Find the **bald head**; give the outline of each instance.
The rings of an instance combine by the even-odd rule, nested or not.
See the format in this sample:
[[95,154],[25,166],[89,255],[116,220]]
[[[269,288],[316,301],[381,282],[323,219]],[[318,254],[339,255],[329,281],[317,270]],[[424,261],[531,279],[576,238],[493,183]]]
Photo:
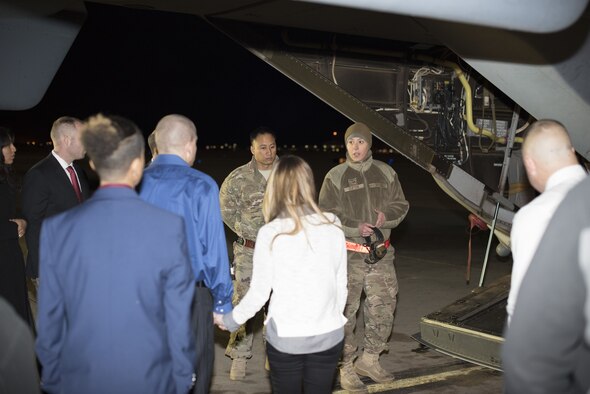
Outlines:
[[193,122],[185,116],[173,114],[164,117],[159,121],[154,131],[157,149],[159,154],[174,154],[180,157],[190,165],[192,165],[194,161],[196,153],[196,143],[197,137],[196,128]]
[[566,129],[560,122],[553,120],[539,120],[531,125],[528,130],[522,148],[523,157],[525,166],[531,185],[540,192],[544,191],[548,179],[552,174],[561,169],[578,163],[570,138]]

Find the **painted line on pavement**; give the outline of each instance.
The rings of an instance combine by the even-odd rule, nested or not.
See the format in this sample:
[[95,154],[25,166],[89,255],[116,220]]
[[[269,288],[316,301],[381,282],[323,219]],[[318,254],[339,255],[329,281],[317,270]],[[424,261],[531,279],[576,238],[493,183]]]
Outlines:
[[[367,385],[368,393],[377,393],[392,390],[412,387],[441,381],[458,376],[463,376],[478,371],[490,370],[488,368],[481,366],[472,366],[456,370],[421,376],[411,377],[412,378],[397,379],[391,382]],[[333,391],[333,394],[345,394],[349,392],[346,390]]]

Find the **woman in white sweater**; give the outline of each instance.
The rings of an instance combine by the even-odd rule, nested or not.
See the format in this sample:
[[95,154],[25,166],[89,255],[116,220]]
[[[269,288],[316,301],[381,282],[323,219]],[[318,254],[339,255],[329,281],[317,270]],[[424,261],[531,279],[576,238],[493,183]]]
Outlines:
[[253,274],[249,291],[232,312],[223,316],[223,322],[218,321],[221,327],[233,331],[255,315],[272,295],[266,320],[267,353],[270,366],[271,381],[274,393],[330,393],[336,368],[343,347],[343,327],[346,322],[343,312],[347,295],[347,266],[345,240],[338,218],[331,213],[322,213],[316,204],[313,174],[308,164],[298,156],[284,156],[277,164],[269,179],[263,202],[263,213],[266,223],[258,232],[253,260]]

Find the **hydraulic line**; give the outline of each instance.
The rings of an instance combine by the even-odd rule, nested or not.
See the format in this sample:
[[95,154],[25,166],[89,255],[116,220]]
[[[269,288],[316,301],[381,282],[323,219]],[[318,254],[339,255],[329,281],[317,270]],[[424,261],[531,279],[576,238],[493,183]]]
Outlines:
[[[466,119],[468,128],[473,132],[485,136],[498,143],[506,143],[506,137],[496,137],[493,132],[487,129],[481,128],[474,124],[473,119],[473,108],[471,88],[462,69],[455,63],[450,61],[437,59],[432,57],[421,55],[414,56],[415,59],[425,61],[451,68],[461,83],[465,91]],[[522,137],[515,138],[515,142],[522,143],[523,141]]]

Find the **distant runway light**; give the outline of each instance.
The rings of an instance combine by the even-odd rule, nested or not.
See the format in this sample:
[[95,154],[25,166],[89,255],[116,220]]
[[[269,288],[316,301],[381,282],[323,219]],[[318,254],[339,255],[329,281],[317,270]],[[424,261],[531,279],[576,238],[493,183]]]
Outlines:
[[333,131],[332,134],[333,136],[337,136],[338,132],[337,134],[337,131]]

